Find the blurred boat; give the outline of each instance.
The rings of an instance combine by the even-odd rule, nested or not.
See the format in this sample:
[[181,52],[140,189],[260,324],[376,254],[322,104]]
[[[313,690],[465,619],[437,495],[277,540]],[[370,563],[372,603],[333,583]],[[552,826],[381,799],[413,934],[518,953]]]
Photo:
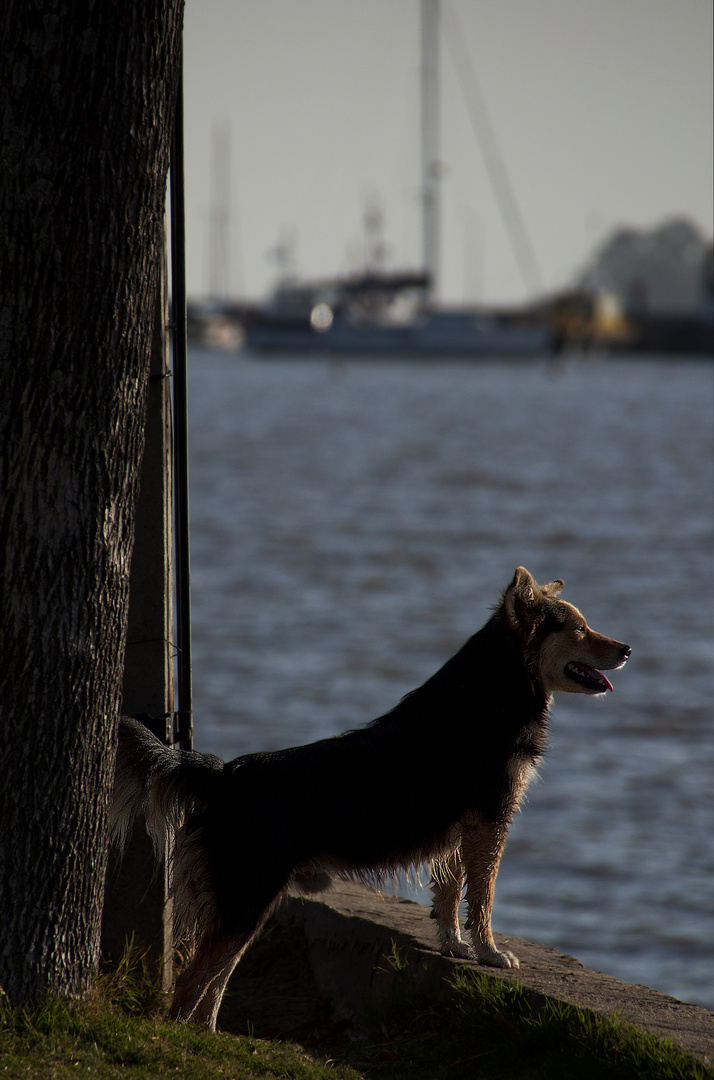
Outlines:
[[[551,335],[547,325],[534,314],[477,309],[441,308],[429,302],[437,275],[439,244],[439,177],[441,173],[439,146],[439,0],[421,0],[421,60],[420,71],[423,271],[388,273],[379,267],[379,242],[375,242],[376,258],[362,275],[314,285],[283,281],[268,302],[255,311],[246,329],[246,347],[258,352],[307,353],[383,356],[495,356],[540,354],[551,350]],[[372,210],[366,217],[367,232],[374,235],[379,215]],[[505,172],[499,180],[506,185]]]
[[323,354],[408,357],[533,355],[552,351],[550,328],[530,314],[476,309],[431,308],[424,303],[429,284],[428,274],[416,272],[387,274],[373,272],[351,278],[316,284],[289,282],[281,284],[268,302],[254,311],[246,329],[245,346],[259,353]]

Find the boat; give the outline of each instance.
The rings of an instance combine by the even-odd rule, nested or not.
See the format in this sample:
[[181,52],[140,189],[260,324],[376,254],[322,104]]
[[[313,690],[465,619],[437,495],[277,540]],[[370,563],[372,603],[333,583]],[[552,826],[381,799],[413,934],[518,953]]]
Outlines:
[[457,309],[432,307],[424,302],[429,283],[428,275],[419,272],[395,274],[372,273],[320,283],[283,282],[268,302],[253,311],[245,329],[245,347],[258,353],[314,355],[415,357],[524,356],[552,351],[552,335],[547,325],[528,313],[470,308]]
[[[361,275],[322,282],[307,283],[288,278],[282,281],[267,302],[253,310],[245,328],[245,346],[258,353],[322,354],[413,357],[530,355],[552,351],[552,335],[542,312],[506,311],[478,308],[443,308],[431,302],[438,271],[439,249],[439,151],[438,66],[439,0],[421,0],[421,150],[423,271],[385,272],[379,265],[379,242],[375,245],[375,259]],[[366,214],[365,223],[368,234],[374,225],[374,214]],[[508,187],[505,176],[501,171],[501,186]],[[497,156],[492,145],[490,157]]]

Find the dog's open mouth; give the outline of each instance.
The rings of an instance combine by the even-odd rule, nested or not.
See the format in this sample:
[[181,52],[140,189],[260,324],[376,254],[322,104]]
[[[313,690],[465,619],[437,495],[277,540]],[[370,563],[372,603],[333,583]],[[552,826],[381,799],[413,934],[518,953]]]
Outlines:
[[569,662],[565,668],[565,674],[584,688],[589,692],[594,693],[601,693],[614,690],[608,679],[599,671],[581,662]]

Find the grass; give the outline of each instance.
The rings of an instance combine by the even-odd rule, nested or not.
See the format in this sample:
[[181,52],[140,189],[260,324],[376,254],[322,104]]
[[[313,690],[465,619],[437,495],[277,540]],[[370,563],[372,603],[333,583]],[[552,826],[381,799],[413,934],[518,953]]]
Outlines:
[[84,1076],[106,1080],[176,1076],[184,1080],[289,1080],[369,1080],[380,1077],[399,1080],[572,1080],[708,1080],[713,1072],[674,1046],[616,1021],[597,1019],[587,1012],[567,1006],[538,1004],[525,989],[461,968],[435,1001],[411,966],[393,958],[394,989],[390,996],[368,1004],[361,1019],[364,1038],[335,1040],[328,1046],[306,1048],[297,1044],[210,1032],[165,1020],[166,1003],[145,966],[135,957],[127,957],[117,969],[100,977],[95,991],[80,1003],[50,997],[32,1011],[0,1008],[0,1077],[59,1080]]
[[397,962],[397,990],[386,1003],[368,1003],[367,1029],[381,1031],[382,1041],[374,1044],[363,1066],[363,1076],[378,1076],[374,1066],[382,1062],[383,1074],[391,1080],[435,1080],[438,1076],[455,1080],[617,1080],[712,1080],[713,1071],[670,1041],[658,1039],[623,1021],[602,1018],[582,1009],[556,1002],[548,1002],[516,983],[501,981],[465,967],[458,968],[437,1003],[426,998],[426,985],[414,977],[414,971]]
[[26,1080],[67,1080],[83,1076],[98,1080],[145,1080],[175,1076],[183,1080],[278,1080],[359,1080],[359,1074],[348,1065],[338,1065],[311,1055],[299,1045],[211,1032],[189,1024],[179,1024],[166,1020],[168,1002],[157,986],[153,973],[134,950],[128,952],[118,966],[101,974],[93,992],[80,1002],[49,996],[33,1010],[22,1010],[0,1005],[0,1078],[22,1078]]

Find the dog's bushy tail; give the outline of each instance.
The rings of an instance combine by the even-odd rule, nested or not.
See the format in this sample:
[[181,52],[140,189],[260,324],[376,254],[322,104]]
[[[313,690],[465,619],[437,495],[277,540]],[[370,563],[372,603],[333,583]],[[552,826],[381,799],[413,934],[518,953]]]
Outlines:
[[175,835],[189,815],[206,808],[223,770],[223,762],[217,757],[192,751],[177,751],[162,744],[145,725],[132,718],[121,717],[120,722],[111,823],[112,838],[122,845],[137,818],[145,816],[147,829],[158,852],[163,847],[167,829]]

